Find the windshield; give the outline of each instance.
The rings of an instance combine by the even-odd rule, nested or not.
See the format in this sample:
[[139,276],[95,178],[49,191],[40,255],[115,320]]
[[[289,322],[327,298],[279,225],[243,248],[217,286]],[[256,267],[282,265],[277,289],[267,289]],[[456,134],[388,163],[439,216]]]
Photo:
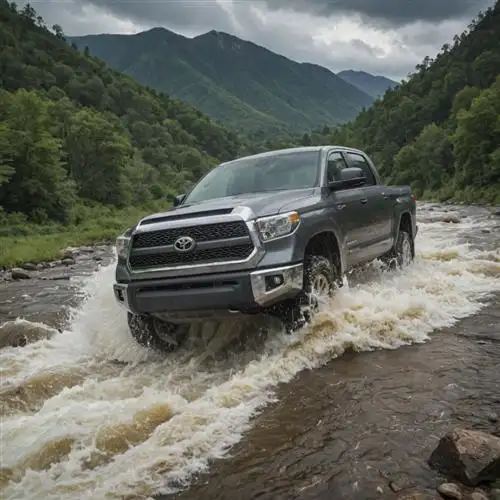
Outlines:
[[261,157],[246,158],[227,163],[212,170],[197,184],[187,196],[184,203],[193,203],[218,198],[250,193],[254,193],[315,187],[318,183],[320,170],[320,151],[303,151],[282,153]]

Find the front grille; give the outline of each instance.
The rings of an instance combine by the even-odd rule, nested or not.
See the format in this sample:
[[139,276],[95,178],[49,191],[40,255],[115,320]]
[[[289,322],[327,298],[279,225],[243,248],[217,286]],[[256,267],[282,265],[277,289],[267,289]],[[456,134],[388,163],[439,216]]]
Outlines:
[[248,230],[246,224],[242,221],[235,221],[231,222],[217,223],[203,225],[168,229],[141,233],[134,236],[132,246],[134,248],[147,248],[161,246],[173,245],[178,238],[184,236],[188,236],[194,239],[197,243],[248,236]]
[[254,248],[252,243],[242,245],[205,249],[195,251],[191,253],[182,253],[172,252],[160,254],[143,254],[130,256],[130,263],[133,268],[137,269],[161,266],[170,266],[183,265],[240,260],[248,259]]

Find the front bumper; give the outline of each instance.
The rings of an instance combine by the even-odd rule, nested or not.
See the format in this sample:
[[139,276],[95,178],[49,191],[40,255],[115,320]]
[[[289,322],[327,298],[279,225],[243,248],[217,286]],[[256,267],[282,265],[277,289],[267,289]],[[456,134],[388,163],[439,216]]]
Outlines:
[[117,302],[134,314],[156,314],[173,317],[178,317],[202,315],[204,311],[246,311],[269,307],[283,300],[296,296],[303,287],[303,266],[301,263],[284,266],[248,271],[215,274],[189,277],[133,281],[126,284],[114,283],[114,292]]

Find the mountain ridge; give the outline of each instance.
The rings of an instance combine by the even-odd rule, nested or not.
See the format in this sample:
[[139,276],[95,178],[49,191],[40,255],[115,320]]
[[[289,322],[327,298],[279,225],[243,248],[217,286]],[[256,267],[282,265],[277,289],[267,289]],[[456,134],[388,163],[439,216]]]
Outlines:
[[374,98],[326,68],[309,62],[300,63],[252,42],[222,31],[212,30],[192,38],[185,37],[165,28],[156,27],[133,35],[102,34],[67,38],[81,50],[89,49],[90,53],[103,60],[112,67],[134,78],[141,83],[190,103],[215,120],[251,134],[273,134],[284,130],[305,131],[321,126],[347,122],[372,103]]
[[349,83],[350,83],[369,95],[375,98],[382,97],[388,89],[393,88],[399,83],[382,75],[374,75],[362,70],[350,70],[344,70],[337,73],[337,75]]

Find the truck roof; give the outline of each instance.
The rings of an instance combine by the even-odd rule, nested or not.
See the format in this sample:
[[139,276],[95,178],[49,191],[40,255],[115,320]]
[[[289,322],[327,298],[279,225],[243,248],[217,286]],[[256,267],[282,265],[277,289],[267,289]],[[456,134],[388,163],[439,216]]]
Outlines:
[[361,150],[349,147],[337,145],[321,145],[317,146],[307,146],[297,147],[278,149],[241,157],[221,163],[223,165],[245,159],[266,157],[284,153],[284,154],[296,152],[319,152],[328,149],[335,149],[360,153],[365,154]]

